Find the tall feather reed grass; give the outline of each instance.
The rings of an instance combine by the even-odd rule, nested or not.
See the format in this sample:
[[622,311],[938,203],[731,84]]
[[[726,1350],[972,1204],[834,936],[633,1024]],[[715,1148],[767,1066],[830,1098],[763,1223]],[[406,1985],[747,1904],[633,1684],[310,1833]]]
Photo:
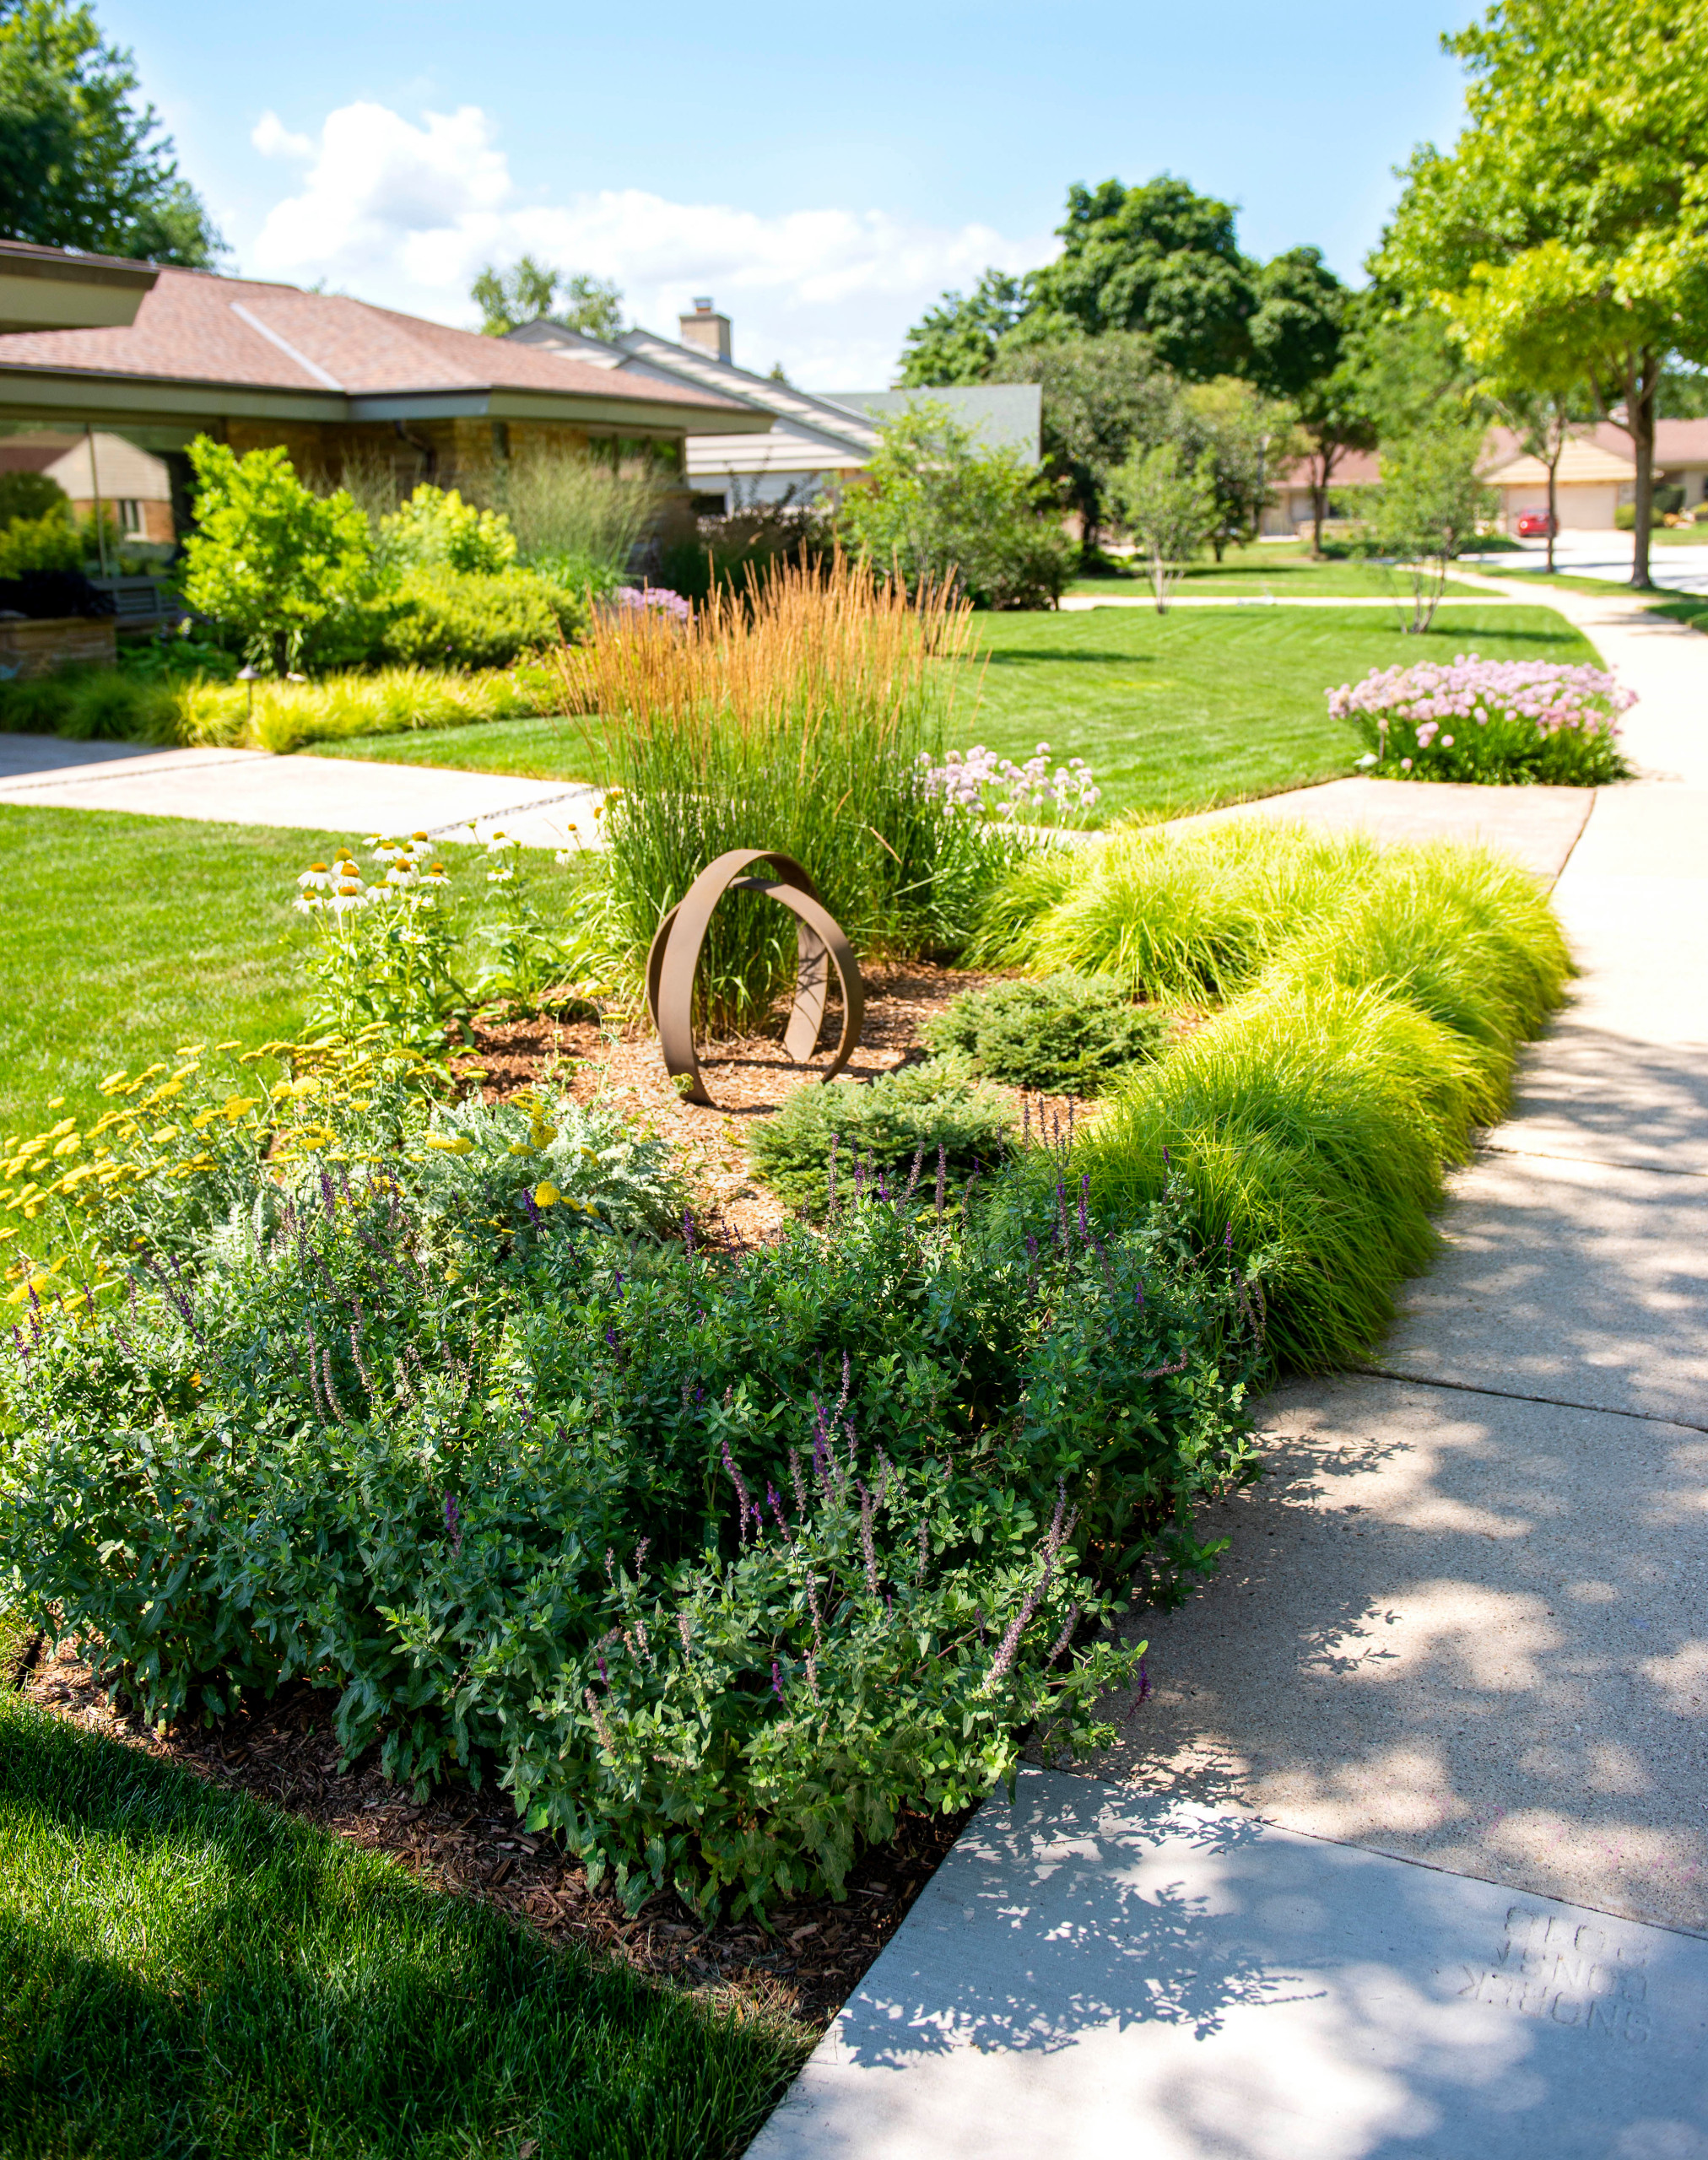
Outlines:
[[[1022,850],[926,794],[919,760],[938,755],[973,634],[970,608],[939,591],[916,597],[837,559],[821,569],[776,563],[739,592],[716,591],[684,625],[647,609],[604,613],[586,644],[554,655],[565,710],[586,716],[590,753],[600,748],[618,790],[608,801],[609,915],[632,967],[639,966],[660,920],[711,860],[733,848],[775,849],[799,860],[857,949],[872,955],[957,947],[966,937],[983,894]],[[794,979],[794,921],[757,894],[735,894],[715,915],[700,974],[701,1023],[711,1034],[728,1034],[762,1024]]]
[[1222,1006],[1163,1060],[1137,1071],[1077,1146],[1075,1163],[1101,1212],[1116,1218],[1143,1210],[1172,1184],[1203,1245],[1230,1244],[1267,1285],[1271,1356],[1278,1369],[1340,1368],[1368,1358],[1392,1316],[1397,1286],[1430,1262],[1445,1169],[1466,1157],[1476,1126],[1503,1114],[1518,1047],[1559,1004],[1572,965],[1556,920],[1538,882],[1502,856],[1444,844],[1378,850],[1369,841],[1243,821],[1189,835],[1123,835],[1105,849],[1023,864],[991,900],[980,935],[983,956],[1041,968],[1071,964],[1122,975],[1144,996]]
[[495,489],[496,504],[509,517],[523,563],[579,565],[614,579],[624,574],[636,545],[654,528],[665,502],[663,488],[653,470],[624,472],[587,455],[538,446],[522,446],[500,472]]

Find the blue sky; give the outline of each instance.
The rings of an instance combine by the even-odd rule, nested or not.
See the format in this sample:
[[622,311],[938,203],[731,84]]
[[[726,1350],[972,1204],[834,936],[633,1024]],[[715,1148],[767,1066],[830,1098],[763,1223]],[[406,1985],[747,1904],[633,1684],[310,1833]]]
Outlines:
[[134,48],[144,83],[246,274],[313,282],[450,321],[472,321],[466,288],[479,263],[522,252],[619,279],[633,318],[666,332],[695,294],[709,292],[734,320],[737,359],[763,369],[779,358],[808,386],[852,388],[886,381],[904,330],[945,286],[967,285],[987,262],[1020,270],[1048,257],[1068,183],[1171,171],[1239,205],[1241,243],[1259,256],[1308,240],[1354,279],[1396,192],[1391,169],[1423,138],[1450,138],[1458,125],[1462,77],[1437,42],[1465,14],[1329,0],[1212,9],[875,3],[847,11],[767,3],[722,10],[657,0],[644,7],[297,0],[289,8],[239,10],[207,0],[96,0],[107,34]]

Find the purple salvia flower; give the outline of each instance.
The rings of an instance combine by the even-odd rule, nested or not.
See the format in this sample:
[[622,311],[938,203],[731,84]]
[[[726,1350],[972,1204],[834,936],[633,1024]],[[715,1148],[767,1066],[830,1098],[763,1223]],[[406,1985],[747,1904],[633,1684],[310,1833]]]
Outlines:
[[594,1656],[603,1685],[608,1690],[609,1683],[608,1673],[604,1657],[603,1640],[594,1645]]
[[1141,1655],[1138,1671],[1138,1683],[1136,1702],[1141,1704],[1149,1699],[1153,1691],[1152,1682],[1148,1670],[1148,1659]]
[[1082,1241],[1089,1241],[1088,1202],[1089,1199],[1089,1173],[1083,1173],[1078,1206],[1078,1230]]
[[584,1690],[584,1702],[595,1724],[602,1743],[608,1753],[614,1754],[615,1749],[602,1708],[592,1689]]
[[686,1614],[678,1612],[675,1618],[684,1655],[692,1656],[691,1623]]
[[918,1562],[915,1577],[916,1584],[922,1585],[925,1580],[928,1558],[930,1526],[928,1515],[922,1510],[917,1533]]
[[462,1536],[458,1504],[454,1495],[447,1492],[444,1502],[444,1516],[446,1536],[449,1541],[453,1558],[460,1555]]
[[533,1198],[531,1190],[524,1186],[521,1195],[524,1208],[531,1225],[537,1230],[540,1227],[542,1215]]
[[783,1511],[780,1497],[774,1486],[768,1482],[766,1490],[767,1502],[786,1542],[792,1547],[795,1542],[795,1536],[788,1524]]
[[780,1664],[774,1657],[771,1667],[772,1691],[779,1703],[782,1704],[785,1700],[781,1683]]
[[803,1472],[797,1449],[792,1447],[789,1451],[788,1459],[792,1486],[797,1502],[798,1514],[803,1523],[810,1511]]
[[1071,1642],[1079,1616],[1080,1607],[1076,1604],[1070,1607],[1062,1631],[1049,1652],[1045,1661],[1046,1669],[1052,1666]]
[[827,1168],[827,1214],[833,1220],[836,1212],[837,1194],[837,1160],[840,1136],[834,1131],[830,1137]]
[[866,1581],[869,1593],[875,1597],[879,1592],[879,1582],[873,1528],[873,1506],[864,1484],[856,1484],[860,1501],[861,1543],[864,1558]]
[[758,1510],[753,1508],[750,1496],[734,1461],[726,1436],[721,1442],[722,1460],[736,1490],[738,1501],[741,1542],[745,1545],[747,1535],[747,1522],[749,1511],[758,1515]]
[[851,1355],[845,1349],[842,1362],[842,1386],[835,1407],[835,1412],[838,1416],[845,1410],[849,1399],[851,1380]]
[[917,1148],[912,1162],[905,1189],[905,1197],[911,1200],[916,1188],[924,1159],[925,1143],[922,1141]]
[[684,1207],[682,1225],[685,1246],[689,1256],[692,1256],[695,1250],[695,1227],[689,1208]]
[[938,1142],[934,1201],[936,1217],[940,1222],[944,1213],[946,1186],[946,1144]]
[[816,1652],[808,1652],[805,1662],[805,1669],[809,1691],[815,1703],[820,1700],[818,1680]]

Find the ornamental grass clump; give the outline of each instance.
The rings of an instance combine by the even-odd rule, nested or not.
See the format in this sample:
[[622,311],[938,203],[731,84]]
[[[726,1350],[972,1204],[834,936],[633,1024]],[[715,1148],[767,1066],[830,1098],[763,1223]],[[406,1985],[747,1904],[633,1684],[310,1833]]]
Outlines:
[[[949,811],[922,783],[920,756],[934,757],[952,710],[958,667],[972,641],[970,608],[931,591],[911,601],[902,585],[880,581],[838,559],[824,570],[776,563],[739,594],[722,586],[684,622],[653,607],[603,609],[586,644],[557,656],[565,709],[587,716],[589,754],[601,753],[616,784],[607,816],[613,918],[637,978],[658,922],[713,858],[734,848],[776,849],[800,861],[859,952],[907,954],[959,942],[983,889],[1016,853],[1015,843]],[[713,1034],[763,1026],[796,975],[794,919],[755,893],[733,893],[715,914],[699,972],[700,1023]]]
[[[1173,1177],[1197,1236],[1223,1236],[1262,1274],[1270,1294],[1270,1346],[1279,1364],[1310,1370],[1354,1364],[1370,1354],[1392,1315],[1398,1283],[1429,1264],[1437,1242],[1430,1212],[1440,1199],[1444,1168],[1465,1158],[1474,1126],[1503,1114],[1518,1044],[1538,1033],[1560,998],[1571,965],[1558,923],[1534,878],[1492,851],[1440,845],[1343,852],[1341,882],[1311,879],[1311,908],[1260,957],[1247,947],[1226,1006],[1164,1058],[1124,1083],[1073,1157],[1102,1207],[1116,1216],[1147,1206]],[[1203,836],[1176,843],[1181,879],[1189,894],[1201,891]],[[1277,836],[1244,828],[1258,860],[1268,857]]]
[[[634,1909],[673,1885],[707,1915],[842,1887],[861,1844],[889,1838],[903,1807],[959,1810],[1013,1775],[1028,1734],[1051,1750],[1106,1740],[1094,1706],[1138,1661],[1106,1632],[1135,1576],[1169,1595],[1216,1558],[1193,1534],[1193,1509],[1256,1473],[1243,1391],[1259,1352],[1261,1295],[1221,1250],[1195,1250],[1165,1204],[1124,1233],[1106,1234],[1066,1187],[959,1212],[846,1197],[828,1235],[792,1227],[774,1247],[733,1254],[612,1233],[613,1180],[590,1211],[565,1204],[559,1103],[410,1113],[370,1067],[352,1080],[308,1074],[228,1107],[249,1180],[235,1200],[197,1165],[165,1185],[206,1191],[212,1238],[133,1218],[103,1276],[75,1255],[51,1286],[25,1277],[13,1343],[0,1349],[0,1572],[8,1602],[57,1637],[71,1634],[152,1723],[219,1716],[295,1680],[332,1693],[347,1759],[377,1745],[386,1773],[423,1791],[443,1777],[496,1782]],[[265,1122],[283,1102],[297,1159],[283,1171]],[[161,1109],[159,1089],[126,1099],[131,1124]]]
[[1451,666],[1435,663],[1372,671],[1363,681],[1327,692],[1329,714],[1352,721],[1368,747],[1359,765],[1381,778],[1597,786],[1629,776],[1629,766],[1618,748],[1619,717],[1637,700],[1609,672],[1591,666],[1530,661],[1486,662],[1474,654],[1458,656]]

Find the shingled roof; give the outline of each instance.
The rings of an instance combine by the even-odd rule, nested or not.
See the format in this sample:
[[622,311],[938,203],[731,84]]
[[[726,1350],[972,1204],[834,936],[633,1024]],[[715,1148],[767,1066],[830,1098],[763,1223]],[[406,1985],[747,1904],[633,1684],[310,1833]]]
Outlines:
[[473,412],[585,420],[700,433],[749,432],[770,426],[770,415],[684,382],[623,376],[549,348],[456,329],[347,298],[202,272],[164,268],[128,327],[0,335],[0,405],[13,407],[79,380],[133,386],[134,399],[166,410],[143,386],[182,386],[192,405],[208,402],[193,386],[241,393],[244,410],[272,406],[283,393],[295,410],[305,402],[329,418],[403,418],[403,406],[422,412]]

